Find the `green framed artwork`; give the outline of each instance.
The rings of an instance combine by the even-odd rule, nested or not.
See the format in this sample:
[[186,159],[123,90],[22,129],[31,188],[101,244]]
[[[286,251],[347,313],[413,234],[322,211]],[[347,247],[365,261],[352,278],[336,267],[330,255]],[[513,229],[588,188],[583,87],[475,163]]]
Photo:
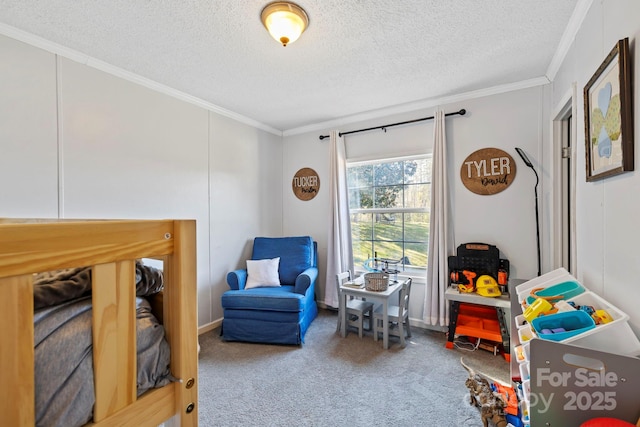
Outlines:
[[585,130],[586,180],[590,182],[629,171],[634,170],[633,111],[631,84],[631,67],[629,57],[629,48],[628,37],[618,41],[584,88]]

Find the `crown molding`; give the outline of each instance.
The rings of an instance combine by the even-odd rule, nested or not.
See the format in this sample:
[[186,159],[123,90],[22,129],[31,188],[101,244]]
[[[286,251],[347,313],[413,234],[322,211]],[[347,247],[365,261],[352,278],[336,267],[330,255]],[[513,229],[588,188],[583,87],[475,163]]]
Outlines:
[[434,107],[528,88],[547,84],[553,80],[593,0],[578,0],[576,8],[564,33],[560,44],[545,76],[444,97],[427,99],[369,111],[287,130],[282,131],[204,100],[177,90],[170,87],[107,63],[77,51],[0,22],[0,33],[17,40],[88,66],[186,102],[223,116],[278,136],[284,137],[325,130],[368,120],[430,108]]
[[278,136],[283,136],[282,131],[255,120],[208,102],[165,85],[112,65],[77,51],[0,22],[0,33],[14,39],[93,68],[164,94],[200,107],[220,115]]
[[563,62],[574,40],[577,33],[582,25],[585,18],[594,0],[578,0],[577,4],[564,32],[560,42],[552,59],[547,70],[546,75],[549,81],[553,81]]
[[324,131],[363,121],[385,117],[396,114],[411,112],[464,101],[539,86],[550,83],[549,79],[545,76],[527,80],[458,94],[445,97],[428,99],[394,106],[348,116],[341,118],[282,131],[282,136],[285,137],[312,132]]

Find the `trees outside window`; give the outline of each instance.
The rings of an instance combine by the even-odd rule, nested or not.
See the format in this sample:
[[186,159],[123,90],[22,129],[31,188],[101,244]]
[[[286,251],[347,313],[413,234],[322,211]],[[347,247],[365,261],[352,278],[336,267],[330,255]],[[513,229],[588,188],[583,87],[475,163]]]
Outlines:
[[431,186],[431,155],[399,159],[386,159],[373,162],[348,163],[347,172],[354,261],[356,269],[363,268],[364,262],[375,255],[380,258],[398,260],[402,270],[427,268]]

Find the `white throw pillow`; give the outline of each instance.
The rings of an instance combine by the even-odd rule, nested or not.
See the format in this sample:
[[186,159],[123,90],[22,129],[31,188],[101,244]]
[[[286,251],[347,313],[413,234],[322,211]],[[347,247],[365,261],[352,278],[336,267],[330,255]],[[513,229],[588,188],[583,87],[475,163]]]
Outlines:
[[247,271],[248,275],[245,289],[261,287],[280,287],[280,283],[278,271],[280,257],[271,259],[253,260],[247,260]]

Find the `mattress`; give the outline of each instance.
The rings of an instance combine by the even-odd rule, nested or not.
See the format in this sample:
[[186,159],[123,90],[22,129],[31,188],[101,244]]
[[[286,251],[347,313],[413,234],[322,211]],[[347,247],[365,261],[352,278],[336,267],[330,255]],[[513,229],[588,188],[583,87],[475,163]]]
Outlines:
[[[95,400],[93,374],[92,333],[92,311],[90,289],[85,282],[91,275],[84,269],[74,269],[73,273],[68,271],[42,275],[34,281],[34,295],[40,294],[35,303],[37,309],[34,315],[35,376],[36,426],[59,427],[80,426],[91,421]],[[169,371],[170,352],[163,327],[152,314],[149,302],[143,297],[136,297],[137,353],[137,396],[152,388],[163,386],[174,380]],[[153,290],[147,293],[152,294],[161,289],[161,272],[140,265],[136,268],[138,285],[148,285],[150,280],[155,280]],[[56,295],[64,294],[72,297],[64,299],[51,297],[53,289]],[[54,300],[56,304],[47,306],[45,302]]]

